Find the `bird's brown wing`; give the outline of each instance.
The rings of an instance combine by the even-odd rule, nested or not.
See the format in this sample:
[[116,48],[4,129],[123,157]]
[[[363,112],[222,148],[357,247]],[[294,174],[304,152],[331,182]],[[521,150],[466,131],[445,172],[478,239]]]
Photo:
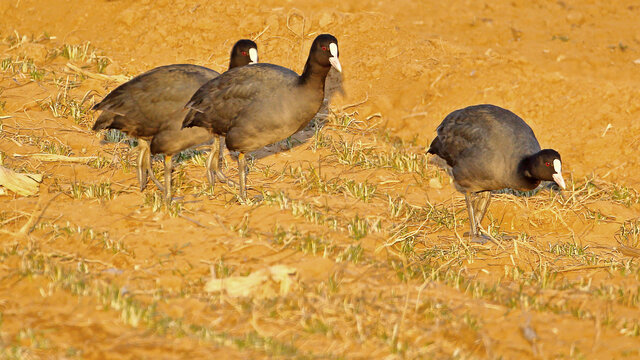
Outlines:
[[209,80],[218,76],[217,72],[200,66],[185,64],[177,64],[156,68],[144,73],[121,85],[112,91],[99,103],[92,108],[103,111],[92,128],[96,131],[107,128],[112,128],[121,130],[132,136],[151,136],[160,129],[169,127],[173,122],[177,123],[176,127],[179,128],[184,105],[198,88]]

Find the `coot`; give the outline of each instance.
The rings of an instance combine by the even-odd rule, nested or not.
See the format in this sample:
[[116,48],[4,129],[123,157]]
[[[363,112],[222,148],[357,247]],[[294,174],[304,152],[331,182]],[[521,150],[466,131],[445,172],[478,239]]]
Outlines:
[[[200,66],[188,64],[174,64],[155,68],[136,77],[114,89],[99,103],[94,106],[92,110],[103,110],[93,126],[94,131],[105,129],[118,129],[132,137],[138,138],[140,149],[137,162],[137,172],[141,191],[146,187],[148,174],[164,193],[167,200],[171,200],[171,187],[172,155],[191,147],[208,141],[211,137],[209,132],[201,128],[192,128],[182,129],[182,121],[186,113],[184,105],[203,84],[220,75],[216,71]],[[231,52],[229,68],[234,68],[257,62],[257,46],[253,41],[244,39],[236,43]],[[151,167],[151,154],[165,153],[165,184],[164,189],[154,176]],[[207,161],[208,165],[215,160],[212,153]],[[217,153],[219,163],[222,157],[221,148]]]
[[484,243],[488,238],[480,233],[480,224],[489,206],[491,191],[508,188],[526,191],[536,188],[542,180],[554,181],[564,190],[565,184],[561,171],[561,157],[557,151],[550,149],[542,150],[531,128],[519,117],[510,111],[493,105],[483,104],[457,110],[446,116],[437,129],[437,136],[432,142],[428,151],[446,161],[457,189],[464,193],[470,222],[472,241]]
[[183,122],[184,128],[203,128],[215,135],[224,136],[227,148],[239,152],[238,160],[240,185],[240,197],[246,200],[246,167],[245,154],[288,137],[305,127],[316,114],[323,103],[325,78],[332,67],[341,72],[337,38],[328,34],[323,34],[316,37],[312,44],[303,73],[299,75],[284,67],[264,63],[233,69],[206,83],[196,92],[186,106],[190,110]]

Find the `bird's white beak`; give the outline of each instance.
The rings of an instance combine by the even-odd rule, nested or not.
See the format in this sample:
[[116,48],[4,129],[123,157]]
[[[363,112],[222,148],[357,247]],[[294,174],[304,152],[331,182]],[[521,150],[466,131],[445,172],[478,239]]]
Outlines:
[[250,64],[254,64],[258,62],[258,53],[256,48],[250,48],[249,51],[249,56],[251,61]]
[[553,180],[563,189],[565,189],[566,185],[564,180],[562,176],[561,167],[561,163],[559,159],[555,159],[553,162],[554,169],[556,173],[552,175]]
[[338,49],[337,44],[333,43],[332,42],[329,46],[331,56],[329,59],[330,64],[339,72],[343,71],[342,70],[341,65],[338,58]]
[[555,173],[557,174],[553,174],[552,176],[555,182],[563,189],[567,188],[564,180],[561,174]]

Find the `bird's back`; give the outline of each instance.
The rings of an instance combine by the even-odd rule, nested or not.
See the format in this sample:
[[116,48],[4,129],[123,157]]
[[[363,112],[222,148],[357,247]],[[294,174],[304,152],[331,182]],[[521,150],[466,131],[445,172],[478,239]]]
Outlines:
[[438,135],[428,151],[443,158],[452,169],[454,179],[459,188],[469,191],[493,190],[508,187],[514,187],[521,177],[517,172],[519,163],[523,158],[539,151],[540,146],[531,128],[519,117],[510,111],[493,105],[477,105],[454,111],[445,118],[437,129]]
[[186,64],[175,64],[155,68],[138,76],[114,89],[99,103],[94,106],[93,110],[103,110],[92,129],[97,130],[108,128],[118,129],[132,136],[146,138],[168,129],[180,129],[182,120],[185,114],[184,105],[203,84],[219,75],[216,71],[201,66]]
[[251,151],[288,137],[313,118],[322,104],[323,94],[322,89],[317,93],[301,86],[298,74],[286,68],[271,64],[261,63],[231,70],[210,81],[197,91],[187,105],[190,110],[183,123],[185,127],[197,126],[208,128],[211,132],[221,135],[226,135],[226,144],[230,150]]

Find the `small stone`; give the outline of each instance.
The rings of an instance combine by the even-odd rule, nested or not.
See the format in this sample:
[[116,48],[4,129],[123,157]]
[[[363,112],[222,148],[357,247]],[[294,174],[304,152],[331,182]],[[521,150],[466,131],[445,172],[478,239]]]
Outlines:
[[580,25],[584,24],[585,20],[584,15],[580,12],[576,11],[572,11],[570,12],[569,12],[566,18],[569,23],[580,26]]
[[398,47],[393,47],[388,50],[386,58],[389,59],[391,59],[395,57],[400,55],[402,52],[402,50]]
[[134,23],[135,19],[135,11],[131,9],[129,9],[122,12],[119,20],[121,21],[128,26],[130,26]]

